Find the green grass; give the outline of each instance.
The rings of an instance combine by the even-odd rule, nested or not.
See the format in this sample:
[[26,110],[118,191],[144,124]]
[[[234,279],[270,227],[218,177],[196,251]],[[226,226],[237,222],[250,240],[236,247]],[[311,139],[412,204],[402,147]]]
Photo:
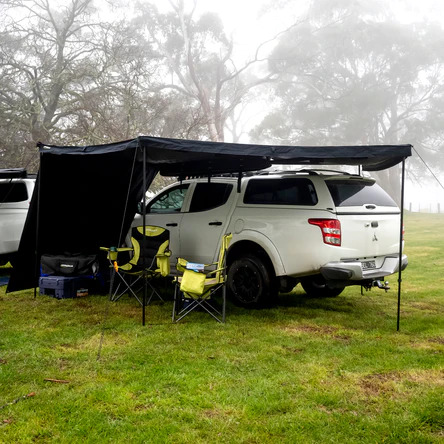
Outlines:
[[[308,299],[298,287],[292,294],[281,295],[278,306],[269,309],[248,311],[229,304],[226,325],[220,325],[202,313],[197,313],[182,323],[171,325],[172,303],[154,304],[147,309],[147,326],[141,326],[141,311],[133,299],[123,298],[118,303],[108,303],[106,295],[58,301],[46,296],[33,297],[33,290],[5,295],[5,287],[0,288],[0,442],[114,443],[169,442],[297,443],[444,443],[443,301],[444,267],[444,215],[408,215],[406,219],[406,252],[411,263],[403,274],[400,333],[396,331],[397,295],[397,276],[389,278],[392,289],[387,293],[377,289],[360,295],[360,288],[349,288],[337,299]],[[47,378],[65,380],[69,383],[47,382]],[[103,330],[104,334],[100,356],[97,360]]]

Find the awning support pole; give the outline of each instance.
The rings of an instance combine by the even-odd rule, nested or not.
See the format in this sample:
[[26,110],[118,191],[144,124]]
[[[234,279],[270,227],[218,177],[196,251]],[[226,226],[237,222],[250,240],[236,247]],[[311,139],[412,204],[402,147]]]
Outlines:
[[400,224],[399,247],[399,253],[398,276],[398,294],[397,317],[397,331],[401,330],[400,329],[400,316],[401,296],[402,274],[402,245],[403,241],[404,219],[404,199],[405,177],[405,157],[402,162],[401,188],[401,205]]
[[[143,228],[143,242],[146,243],[146,201],[145,197],[146,189],[146,149],[147,148],[143,147],[143,185],[142,206]],[[143,302],[142,311],[142,325],[145,326],[146,312],[147,287],[146,275],[144,276]],[[144,244],[144,251],[146,251],[146,247]],[[140,143],[139,146],[140,148]]]
[[[37,189],[37,199],[36,232],[36,238],[34,256],[34,298],[38,297],[37,296],[37,290],[36,283],[38,282],[40,274],[39,253],[39,247],[40,241],[39,237],[40,227],[40,204],[41,186],[42,164],[42,153],[39,153],[40,162],[39,169],[37,177],[36,185]],[[40,151],[40,143],[38,143],[37,146]]]

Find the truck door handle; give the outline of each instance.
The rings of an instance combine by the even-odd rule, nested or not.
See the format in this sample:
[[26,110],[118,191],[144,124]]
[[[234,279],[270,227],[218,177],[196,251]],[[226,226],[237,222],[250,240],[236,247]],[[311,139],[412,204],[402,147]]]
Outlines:
[[179,225],[176,223],[167,223],[166,226],[175,227]]
[[222,225],[222,222],[220,221],[216,221],[212,222],[209,222],[209,225],[213,225],[218,226]]

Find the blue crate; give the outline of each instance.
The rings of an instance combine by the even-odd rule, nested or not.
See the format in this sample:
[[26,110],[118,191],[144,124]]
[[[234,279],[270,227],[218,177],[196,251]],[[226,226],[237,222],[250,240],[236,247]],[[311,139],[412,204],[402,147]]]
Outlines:
[[[82,277],[47,276],[42,276],[39,280],[40,294],[47,295],[58,299],[73,298],[77,297],[78,291],[83,289],[88,288],[88,280]],[[78,294],[85,295],[84,291]]]

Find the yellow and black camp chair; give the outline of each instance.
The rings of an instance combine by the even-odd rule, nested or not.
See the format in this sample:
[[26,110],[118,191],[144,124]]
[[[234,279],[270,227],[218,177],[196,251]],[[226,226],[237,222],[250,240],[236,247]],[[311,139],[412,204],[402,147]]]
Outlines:
[[[222,323],[225,323],[226,297],[226,255],[229,244],[232,238],[232,234],[226,234],[222,238],[218,261],[212,264],[199,264],[190,262],[182,258],[178,258],[176,267],[180,274],[175,280],[176,285],[175,290],[172,318],[173,322],[178,322],[193,311],[199,308],[211,315],[213,318]],[[219,310],[215,305],[213,299],[214,295],[220,288],[222,292],[222,308]]]
[[[139,289],[134,289],[140,279],[144,279],[151,289],[151,294],[146,303],[148,306],[154,294],[162,301],[164,301],[153,283],[154,279],[168,276],[170,272],[170,268],[169,231],[161,227],[148,225],[145,228],[145,236],[143,226],[134,227],[131,232],[131,247],[118,248],[114,247],[101,247],[101,250],[107,251],[107,255],[115,271],[120,280],[115,290],[110,289],[110,300],[117,301],[122,295],[127,293],[133,295],[142,306],[143,303],[137,294]],[[118,255],[123,252],[128,252],[132,253],[131,259],[127,262],[123,264],[119,264]]]

